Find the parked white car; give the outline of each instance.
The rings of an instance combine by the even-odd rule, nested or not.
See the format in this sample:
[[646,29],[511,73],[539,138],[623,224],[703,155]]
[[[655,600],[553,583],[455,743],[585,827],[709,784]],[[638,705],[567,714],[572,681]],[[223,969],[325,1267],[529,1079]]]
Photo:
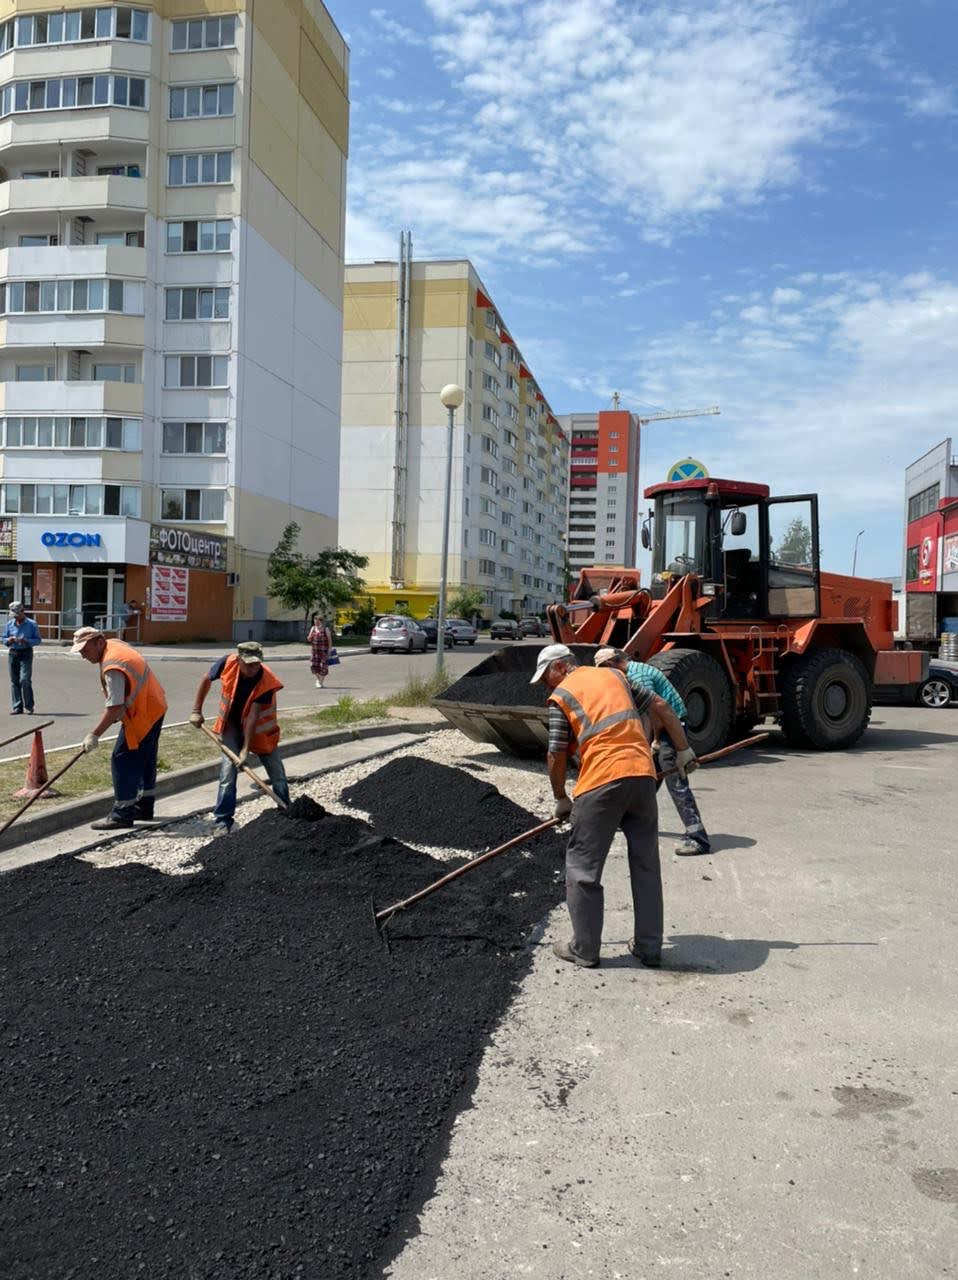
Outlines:
[[379,619],[372,631],[370,639],[370,648],[372,653],[379,653],[388,650],[396,650],[411,653],[417,651],[425,652],[427,645],[426,634],[413,619],[399,615],[386,615]]

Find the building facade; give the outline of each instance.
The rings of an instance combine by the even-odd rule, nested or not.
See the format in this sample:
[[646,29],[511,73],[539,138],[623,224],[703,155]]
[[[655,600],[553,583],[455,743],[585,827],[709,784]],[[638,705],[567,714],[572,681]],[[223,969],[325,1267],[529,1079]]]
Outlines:
[[447,412],[438,399],[444,384],[459,383],[467,398],[456,414],[452,462],[448,585],[478,587],[484,594],[483,616],[490,620],[501,612],[539,613],[564,594],[563,539],[567,505],[568,441],[499,312],[469,261],[414,262],[406,239],[399,261],[347,266],[345,287],[340,542],[370,558],[365,577],[380,612],[404,603],[417,618],[427,615],[438,599],[447,449]]
[[609,410],[596,413],[564,415],[560,420],[570,439],[571,449],[569,509],[567,544],[570,569],[575,573],[585,566],[610,564],[632,568],[636,565],[639,477],[640,424],[636,415],[624,410]]
[[[257,7],[240,0],[168,0],[130,6],[0,0],[0,517],[9,533],[0,549],[0,598],[17,595],[64,629],[105,619],[110,626],[123,599],[138,598],[153,637],[261,635],[271,611],[266,594],[266,559],[289,521],[300,523],[302,545],[319,547],[337,540],[345,168],[348,132],[348,51],[320,0],[287,0]],[[187,550],[185,572],[202,572],[183,621],[152,602],[167,580],[154,572],[159,545],[177,541],[218,546],[226,561]],[[217,596],[212,616],[199,605]]]
[[958,461],[950,438],[942,441],[906,469],[904,526],[905,534],[903,579],[905,594],[905,636],[914,642],[936,646],[942,631],[951,624],[945,620],[958,618]]

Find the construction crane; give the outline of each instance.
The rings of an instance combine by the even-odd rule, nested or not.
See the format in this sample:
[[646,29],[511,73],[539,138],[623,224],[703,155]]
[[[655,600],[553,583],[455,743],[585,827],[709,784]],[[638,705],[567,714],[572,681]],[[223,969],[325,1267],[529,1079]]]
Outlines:
[[[699,409],[663,411],[647,415],[637,415],[640,425],[663,420],[669,420],[714,415],[718,415],[721,411],[718,405]],[[618,392],[614,392],[612,396],[612,409],[619,410],[621,398]]]

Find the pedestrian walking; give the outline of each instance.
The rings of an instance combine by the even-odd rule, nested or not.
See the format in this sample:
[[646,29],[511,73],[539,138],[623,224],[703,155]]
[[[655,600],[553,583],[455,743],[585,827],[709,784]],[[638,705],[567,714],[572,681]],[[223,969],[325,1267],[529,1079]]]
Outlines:
[[35,621],[27,617],[23,602],[15,601],[10,604],[10,615],[4,629],[4,643],[8,650],[8,661],[12,707],[11,714],[34,714],[34,693],[32,679],[33,649],[42,642],[39,629]]
[[[220,703],[214,731],[244,765],[250,752],[258,756],[279,799],[288,805],[290,801],[289,788],[283,763],[278,750],[280,731],[277,715],[276,694],[284,685],[264,662],[262,645],[254,641],[238,643],[236,653],[219,658],[202,678],[197,689],[190,723],[198,727],[204,724],[203,704],[213,682],[220,681]],[[218,833],[228,833],[233,826],[236,803],[237,768],[225,755],[221,767],[217,796],[213,814]]]
[[119,722],[120,730],[110,759],[115,802],[109,817],[90,824],[94,830],[113,830],[133,827],[135,820],[151,821],[154,816],[159,739],[167,706],[164,690],[141,653],[121,640],[109,638],[94,627],[82,627],[74,633],[71,653],[79,653],[84,659],[100,668],[100,680],[105,700],[105,709],[96,726],[82,741],[86,752],[95,750],[103,733],[113,724]]
[[138,626],[141,610],[139,604],[134,598],[121,605],[121,618],[118,630],[118,639],[125,641],[138,641]]
[[[682,856],[693,856],[711,853],[710,839],[702,819],[698,805],[685,772],[674,772],[680,747],[666,729],[662,728],[658,732],[659,752],[659,766],[666,774],[665,783],[685,832],[684,836],[675,846],[675,853]],[[678,716],[682,729],[682,740],[688,745],[686,736],[688,715],[684,702],[676,689],[662,672],[650,664],[630,660],[622,650],[602,648],[594,656],[595,667],[609,666],[624,673],[633,691],[650,690],[668,703]]]
[[315,687],[323,688],[328,674],[330,654],[332,649],[332,639],[331,632],[323,617],[318,613],[313,613],[312,618],[312,624],[307,636],[307,640],[311,647],[310,660],[310,669],[315,678]]
[[[660,968],[663,927],[663,909],[654,762],[641,717],[648,713],[654,728],[666,726],[679,742],[683,735],[675,713],[664,700],[646,689],[635,693],[622,673],[606,668],[580,667],[567,646],[555,643],[541,649],[532,684],[542,681],[550,688],[548,770],[555,800],[554,817],[572,817],[566,857],[566,897],[574,935],[568,942],[555,942],[553,949],[558,958],[587,968],[599,965],[604,911],[602,873],[615,833],[621,829],[626,838],[634,917],[630,951],[645,967]],[[579,771],[572,803],[566,789],[568,762],[575,749],[579,754]],[[677,755],[682,769],[694,767],[694,754],[687,747]]]

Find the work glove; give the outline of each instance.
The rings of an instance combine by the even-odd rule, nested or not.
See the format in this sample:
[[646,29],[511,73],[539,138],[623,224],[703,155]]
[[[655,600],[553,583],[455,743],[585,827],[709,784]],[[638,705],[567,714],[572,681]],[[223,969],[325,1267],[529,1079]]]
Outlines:
[[91,753],[99,746],[99,739],[96,734],[91,732],[84,737],[82,745],[85,753]]
[[201,711],[197,710],[194,710],[189,717],[189,723],[196,727],[200,727],[205,723],[205,719]]
[[554,811],[554,818],[561,821],[567,819],[572,812],[573,804],[572,800],[568,796],[564,796],[556,800]]
[[677,773],[683,781],[687,779],[687,775],[698,767],[698,762],[694,750],[690,747],[687,748],[677,753],[676,760]]

